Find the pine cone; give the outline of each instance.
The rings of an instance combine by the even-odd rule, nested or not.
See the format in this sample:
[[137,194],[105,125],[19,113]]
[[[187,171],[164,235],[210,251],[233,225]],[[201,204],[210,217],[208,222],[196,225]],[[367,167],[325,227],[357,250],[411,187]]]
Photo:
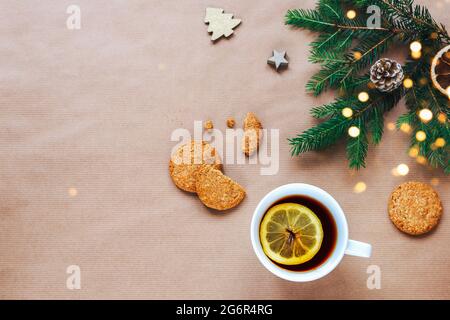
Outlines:
[[388,92],[392,91],[400,86],[404,77],[402,66],[394,60],[383,58],[375,63],[370,69],[370,79],[380,91],[384,92]]

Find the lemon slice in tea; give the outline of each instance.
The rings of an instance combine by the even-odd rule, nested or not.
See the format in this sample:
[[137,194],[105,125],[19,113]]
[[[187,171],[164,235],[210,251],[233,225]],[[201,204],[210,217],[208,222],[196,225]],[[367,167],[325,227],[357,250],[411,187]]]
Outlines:
[[323,232],[322,225],[318,217],[308,208],[296,203],[283,203],[272,207],[268,210],[263,219],[260,226],[260,239],[263,250],[269,258],[278,263],[285,265],[296,265],[304,263],[313,258],[319,250],[321,246],[323,238]]

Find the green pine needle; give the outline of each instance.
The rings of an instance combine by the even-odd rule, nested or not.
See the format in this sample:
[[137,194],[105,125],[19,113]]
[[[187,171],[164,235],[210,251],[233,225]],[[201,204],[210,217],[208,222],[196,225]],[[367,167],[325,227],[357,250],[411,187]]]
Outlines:
[[360,134],[356,137],[352,137],[348,136],[347,141],[347,157],[349,161],[349,167],[352,169],[360,169],[361,167],[365,167],[365,160],[367,155],[368,149],[368,143],[367,134],[364,121],[360,118],[355,121],[354,125],[360,129]]
[[372,134],[371,138],[374,145],[376,145],[380,143],[383,134],[384,128],[384,119],[383,115],[379,109],[375,108],[372,113],[371,115],[372,117],[369,122],[369,126],[371,134]]

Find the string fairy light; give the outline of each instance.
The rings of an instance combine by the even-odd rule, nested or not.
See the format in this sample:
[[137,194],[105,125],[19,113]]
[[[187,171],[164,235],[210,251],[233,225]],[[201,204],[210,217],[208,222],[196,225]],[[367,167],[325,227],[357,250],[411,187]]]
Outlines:
[[421,142],[425,140],[426,138],[426,133],[424,131],[420,130],[418,132],[417,130],[415,137],[417,141]]
[[410,133],[411,129],[411,126],[407,123],[402,123],[400,126],[400,130],[405,133]]
[[419,117],[421,121],[425,123],[429,122],[433,118],[433,114],[431,110],[427,108],[426,108],[419,110]]
[[358,96],[358,100],[362,102],[367,102],[369,99],[369,94],[367,92],[363,91],[359,93]]
[[413,41],[410,45],[410,50],[413,52],[420,52],[422,50],[422,46],[420,42],[418,41]]
[[407,89],[412,88],[413,86],[413,80],[409,79],[411,78],[406,78],[403,82],[403,86]]
[[445,139],[440,137],[441,138],[437,138],[434,143],[434,145],[438,148],[444,147],[446,143]]
[[342,109],[342,115],[347,118],[348,118],[352,117],[353,114],[353,110],[351,108],[347,107],[346,107]]
[[347,18],[352,20],[352,19],[356,18],[356,14],[357,15],[355,10],[348,10],[346,14]]
[[411,52],[411,56],[413,59],[417,59],[416,60],[420,58],[422,54],[421,55],[421,51],[416,51],[418,52],[413,51]]
[[447,119],[446,115],[442,112],[438,115],[438,117],[437,118],[440,123],[445,123]]
[[387,129],[390,131],[394,131],[396,127],[395,124],[396,123],[390,122],[387,124]]
[[427,163],[427,159],[424,156],[420,155],[416,158],[417,163],[418,163],[423,165]]
[[434,141],[430,146],[430,149],[433,151],[437,150],[438,148],[435,143]]
[[415,158],[419,155],[419,150],[418,146],[414,146],[410,148],[408,153],[410,157]]
[[353,52],[354,59],[357,60],[361,59],[362,55],[361,52],[357,51]]
[[351,137],[355,138],[359,136],[360,134],[360,130],[359,128],[355,126],[351,126],[348,130],[348,135]]

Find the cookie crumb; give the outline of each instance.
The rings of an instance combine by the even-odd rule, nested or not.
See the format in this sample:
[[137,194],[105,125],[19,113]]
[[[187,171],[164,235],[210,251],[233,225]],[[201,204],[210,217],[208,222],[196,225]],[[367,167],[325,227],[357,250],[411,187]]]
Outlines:
[[228,128],[234,128],[235,124],[235,122],[234,118],[230,117],[227,119],[227,124]]
[[209,131],[210,130],[212,130],[214,128],[212,120],[207,120],[204,125],[204,128]]

